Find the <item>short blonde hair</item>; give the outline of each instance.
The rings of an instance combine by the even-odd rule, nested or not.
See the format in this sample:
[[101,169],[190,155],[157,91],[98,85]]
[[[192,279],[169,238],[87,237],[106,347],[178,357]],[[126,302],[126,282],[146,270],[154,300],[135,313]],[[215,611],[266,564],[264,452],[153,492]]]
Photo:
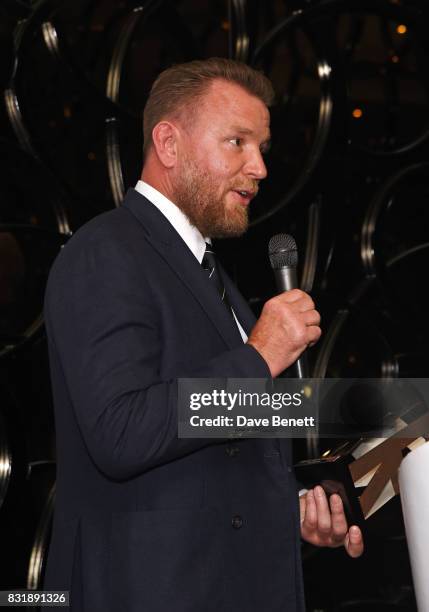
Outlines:
[[249,93],[260,99],[266,106],[270,106],[274,99],[274,92],[271,82],[263,73],[252,68],[243,62],[222,58],[210,58],[206,60],[197,60],[175,65],[161,72],[153,84],[143,112],[143,132],[144,140],[143,151],[145,155],[152,143],[152,132],[155,125],[164,119],[176,117],[189,105],[194,105],[206,92],[212,82],[217,79],[222,79],[240,86]]

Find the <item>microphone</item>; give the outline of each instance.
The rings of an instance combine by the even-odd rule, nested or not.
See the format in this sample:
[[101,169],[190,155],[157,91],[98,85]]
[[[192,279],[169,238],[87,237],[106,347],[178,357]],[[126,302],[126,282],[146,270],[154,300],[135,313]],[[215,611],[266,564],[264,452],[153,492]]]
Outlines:
[[[274,275],[277,288],[279,293],[293,289],[298,287],[297,275],[298,253],[296,243],[293,237],[287,234],[277,234],[272,237],[269,242],[268,249],[270,262]],[[297,378],[309,378],[309,370],[306,356],[303,354],[295,361],[296,374]]]

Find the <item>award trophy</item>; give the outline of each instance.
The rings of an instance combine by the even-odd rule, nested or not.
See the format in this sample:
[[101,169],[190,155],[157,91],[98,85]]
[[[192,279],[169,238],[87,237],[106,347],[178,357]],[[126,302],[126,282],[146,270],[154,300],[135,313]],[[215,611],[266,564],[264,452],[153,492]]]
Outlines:
[[[366,520],[386,503],[390,499],[399,493],[398,470],[404,456],[426,442],[429,437],[429,414],[423,401],[414,402],[409,402],[399,417],[397,411],[393,412],[384,410],[382,422],[378,422],[378,432],[382,434],[375,437],[363,435],[356,437],[356,429],[353,433],[356,438],[334,445],[319,458],[301,461],[294,466],[297,480],[308,489],[318,484],[322,486],[328,496],[336,492],[341,497],[349,524],[356,524],[363,528]],[[397,400],[399,395],[395,389]]]

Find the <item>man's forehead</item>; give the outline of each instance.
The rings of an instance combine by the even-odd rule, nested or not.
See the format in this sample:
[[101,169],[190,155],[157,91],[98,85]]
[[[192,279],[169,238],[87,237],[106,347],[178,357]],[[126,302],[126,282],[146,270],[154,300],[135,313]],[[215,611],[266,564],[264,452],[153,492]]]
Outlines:
[[257,120],[259,124],[263,125],[269,134],[270,115],[267,107],[262,100],[247,91],[238,84],[221,79],[215,79],[211,83],[201,101],[202,106],[204,106],[204,112],[220,114],[225,124],[230,123],[230,128],[234,127],[243,131],[249,131],[254,129],[254,121]]
[[206,90],[204,98],[212,100],[218,98],[224,102],[228,102],[232,104],[237,103],[237,104],[256,103],[268,111],[266,106],[263,101],[253,94],[237,83],[220,78],[217,78],[212,80]]

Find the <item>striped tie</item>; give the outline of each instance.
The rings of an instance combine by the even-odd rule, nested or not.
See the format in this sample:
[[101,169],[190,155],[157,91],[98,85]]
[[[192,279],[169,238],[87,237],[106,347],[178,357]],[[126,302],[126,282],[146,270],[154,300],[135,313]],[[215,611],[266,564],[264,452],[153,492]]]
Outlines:
[[232,315],[232,310],[226,294],[225,288],[218,265],[216,255],[211,244],[206,243],[206,248],[204,256],[201,264],[203,268],[208,274],[210,280],[215,286],[223,302],[227,307]]

